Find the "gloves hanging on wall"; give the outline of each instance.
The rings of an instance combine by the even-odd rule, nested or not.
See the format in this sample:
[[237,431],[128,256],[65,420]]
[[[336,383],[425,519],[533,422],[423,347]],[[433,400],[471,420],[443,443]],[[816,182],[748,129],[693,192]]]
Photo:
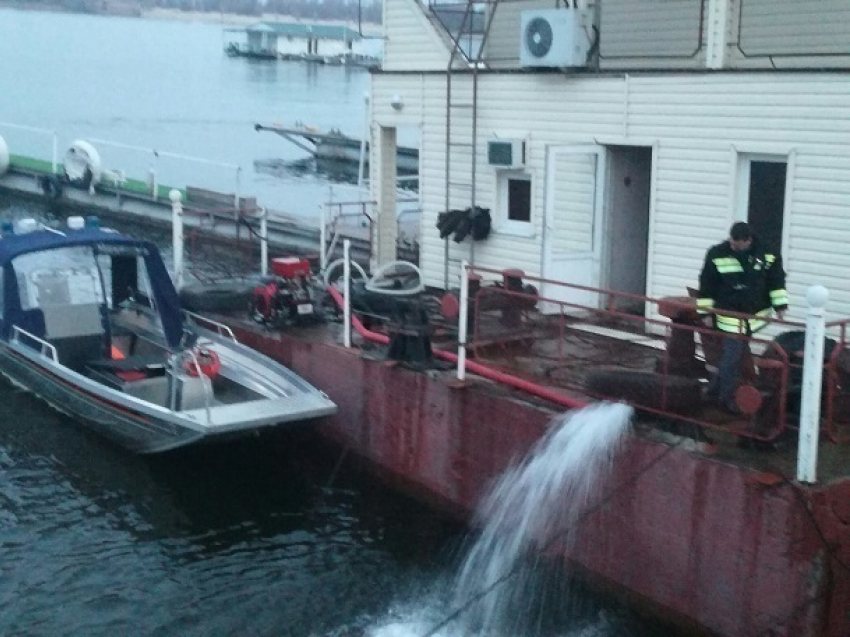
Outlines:
[[437,227],[440,233],[440,238],[444,239],[453,234],[453,240],[458,243],[464,240],[467,236],[471,236],[473,240],[482,240],[488,238],[491,228],[491,220],[489,209],[476,206],[474,208],[454,209],[438,214]]
[[462,218],[467,214],[465,210],[455,209],[445,212],[438,213],[437,227],[440,232],[440,238],[444,239],[454,232],[457,228]]

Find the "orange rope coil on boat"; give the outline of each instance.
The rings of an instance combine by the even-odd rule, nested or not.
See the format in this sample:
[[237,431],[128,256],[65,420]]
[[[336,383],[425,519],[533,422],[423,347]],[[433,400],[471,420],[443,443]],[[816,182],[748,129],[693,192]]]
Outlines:
[[[204,346],[193,351],[195,355],[194,359],[189,354],[184,358],[183,367],[185,372],[190,376],[197,377],[201,374],[211,379],[215,378],[219,374],[221,367],[221,362],[219,356],[212,350]],[[196,365],[195,359],[198,360]]]

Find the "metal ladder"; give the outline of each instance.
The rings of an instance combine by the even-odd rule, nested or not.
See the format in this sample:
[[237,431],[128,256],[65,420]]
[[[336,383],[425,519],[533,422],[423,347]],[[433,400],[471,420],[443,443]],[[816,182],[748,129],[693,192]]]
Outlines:
[[[488,68],[483,56],[492,21],[500,0],[489,0],[482,2],[471,1],[455,4],[436,4],[432,2],[430,6],[432,17],[446,32],[453,44],[446,72],[446,133],[445,156],[445,211],[457,208],[475,208],[476,202],[478,81],[480,71]],[[444,247],[444,287],[449,289],[449,237],[446,237]],[[462,166],[464,160],[468,162],[470,172],[453,171],[453,165],[458,164]],[[475,242],[470,242],[469,262],[474,263]],[[455,69],[458,60],[466,64],[467,69]],[[487,8],[483,13],[475,9],[483,5]],[[471,74],[470,82],[462,81]],[[476,42],[476,34],[480,34],[480,40]]]

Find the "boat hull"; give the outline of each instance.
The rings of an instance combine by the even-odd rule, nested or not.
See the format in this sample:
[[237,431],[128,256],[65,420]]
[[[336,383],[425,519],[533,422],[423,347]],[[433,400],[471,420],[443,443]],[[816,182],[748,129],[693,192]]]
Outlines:
[[72,417],[88,428],[135,453],[148,454],[159,453],[199,443],[229,440],[254,434],[270,428],[298,427],[337,411],[336,405],[326,396],[287,370],[280,370],[273,361],[250,349],[201,329],[220,346],[227,344],[231,357],[237,355],[247,359],[253,369],[260,370],[266,378],[279,379],[299,391],[290,396],[239,404],[213,405],[208,413],[203,407],[188,411],[178,412],[136,399],[105,387],[51,361],[27,348],[0,341],[0,373],[17,385],[31,392],[59,411]]
[[204,432],[190,428],[173,418],[139,410],[134,410],[109,398],[104,394],[84,389],[72,381],[70,373],[51,369],[5,343],[0,345],[0,372],[12,382],[28,390],[59,411],[72,417],[99,434],[128,449],[138,453],[157,453],[196,443],[205,437]]

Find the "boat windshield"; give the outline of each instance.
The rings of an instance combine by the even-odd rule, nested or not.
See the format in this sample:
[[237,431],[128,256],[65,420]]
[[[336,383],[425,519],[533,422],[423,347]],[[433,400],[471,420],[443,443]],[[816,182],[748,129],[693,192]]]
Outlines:
[[25,310],[36,308],[62,307],[82,305],[101,305],[104,301],[104,293],[99,271],[93,250],[87,246],[74,246],[24,254],[15,258],[12,263],[17,277],[21,308]]

